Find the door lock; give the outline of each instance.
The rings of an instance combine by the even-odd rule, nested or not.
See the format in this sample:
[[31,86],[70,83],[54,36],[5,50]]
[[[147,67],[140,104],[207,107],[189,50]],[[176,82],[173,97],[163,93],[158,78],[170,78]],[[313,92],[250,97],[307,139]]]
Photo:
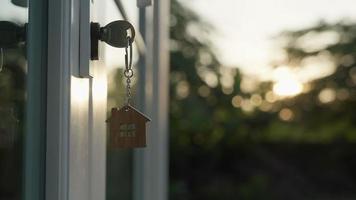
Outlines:
[[135,37],[135,30],[132,24],[127,21],[123,20],[118,20],[110,23],[103,27],[102,26],[101,28],[99,23],[92,22],[91,25],[91,60],[98,60],[99,56],[98,55],[98,42],[99,40],[105,42],[113,47],[122,48],[128,47],[128,44],[133,42]]

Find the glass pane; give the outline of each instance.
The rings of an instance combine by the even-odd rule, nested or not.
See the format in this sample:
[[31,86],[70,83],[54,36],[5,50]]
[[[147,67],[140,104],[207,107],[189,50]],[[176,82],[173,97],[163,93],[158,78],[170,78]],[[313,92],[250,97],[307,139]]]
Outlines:
[[356,158],[356,111],[356,0],[267,0],[263,1],[229,0],[215,1],[195,0],[171,0],[171,68],[170,129],[171,136],[170,153],[170,199],[202,199],[207,200],[228,199],[356,199]]
[[[107,182],[106,186],[107,190],[106,199],[111,200],[121,199],[122,200],[129,200],[133,199],[133,151],[129,149],[114,149],[108,146],[107,149],[107,174],[106,178]],[[108,72],[108,102],[107,106],[108,110],[108,116],[112,107],[120,107],[124,105],[125,97],[125,85],[126,81],[123,77],[124,60],[125,50],[112,47],[104,43],[101,43],[101,52],[100,56],[103,61]],[[105,15],[101,15],[99,19],[100,24],[104,25],[116,20],[120,20],[124,19],[114,1],[105,1],[105,8],[106,10]],[[137,26],[138,14],[136,5],[136,1],[126,1],[122,3],[129,18],[130,23],[132,23],[137,31]],[[137,72],[135,69],[138,56],[134,45],[134,59],[133,66],[135,74],[132,83],[132,95],[135,96],[135,80],[137,80]],[[107,138],[109,139],[109,133]],[[110,144],[109,140],[107,144]]]
[[[0,1],[0,200],[14,200],[25,199],[38,200],[43,198],[44,162],[44,118],[45,98],[42,94],[45,84],[42,71],[44,67],[39,60],[44,58],[40,49],[40,41],[45,41],[46,38],[42,37],[42,27],[37,25],[36,33],[29,36],[24,25],[28,22],[28,0]],[[40,5],[42,1],[38,1],[31,4],[36,7],[41,12],[33,12],[32,20],[37,20],[43,12]],[[28,67],[28,60],[37,65],[34,67]],[[39,40],[31,40],[35,34]],[[42,20],[38,20],[35,24],[42,24]],[[36,49],[36,51],[27,51],[27,49]]]
[[[21,199],[22,194],[23,174],[23,169],[24,161],[23,157],[25,117],[26,89],[26,79],[27,63],[25,55],[26,50],[25,44],[14,41],[14,43],[9,45],[1,44],[2,52],[0,56],[0,80],[0,199],[12,200]],[[28,13],[25,3],[21,1],[0,1],[0,20],[10,22],[13,24],[1,24],[2,28],[9,26],[23,27],[27,21]],[[2,38],[11,38],[15,33],[0,32]]]

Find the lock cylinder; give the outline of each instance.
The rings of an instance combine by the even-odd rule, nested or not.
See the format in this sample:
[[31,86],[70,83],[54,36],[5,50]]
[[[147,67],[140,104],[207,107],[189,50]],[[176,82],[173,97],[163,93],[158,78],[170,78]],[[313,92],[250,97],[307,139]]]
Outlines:
[[104,42],[114,47],[119,48],[127,48],[129,43],[133,43],[135,36],[135,30],[132,24],[127,21],[123,20],[118,20],[110,23],[103,27],[102,26],[101,28],[99,23],[92,22],[91,25],[91,60],[98,60],[99,56],[98,55],[98,42],[99,40]]
[[90,36],[91,44],[91,60],[97,60],[99,59],[98,54],[98,42],[100,38],[100,24],[98,23],[92,22],[91,25],[91,38]]

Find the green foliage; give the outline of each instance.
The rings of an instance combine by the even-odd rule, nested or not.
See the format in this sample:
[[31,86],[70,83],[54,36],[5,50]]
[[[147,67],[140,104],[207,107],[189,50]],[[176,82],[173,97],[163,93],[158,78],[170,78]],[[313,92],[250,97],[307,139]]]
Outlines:
[[[282,99],[272,102],[268,111],[257,106],[248,113],[232,106],[232,99],[237,95],[248,100],[253,95],[241,92],[240,87],[241,75],[237,69],[227,69],[222,67],[214,52],[207,33],[213,28],[200,20],[196,14],[178,2],[173,0],[171,4],[171,44],[170,121],[170,174],[171,178],[170,189],[170,199],[184,200],[251,199],[326,199],[335,197],[339,198],[352,199],[356,196],[354,191],[356,175],[350,170],[350,166],[355,166],[355,162],[347,158],[354,156],[355,148],[348,144],[356,141],[355,87],[356,83],[356,24],[346,23],[329,24],[322,22],[314,27],[296,31],[287,31],[278,36],[285,41],[285,48],[288,58],[280,64],[298,68],[305,59],[327,55],[335,66],[335,71],[331,74],[309,82],[309,90],[295,97]],[[334,34],[338,40],[324,45],[320,48],[309,49],[301,45],[301,41],[306,40],[313,35],[317,37],[323,33]],[[272,90],[273,82],[262,82],[256,93],[260,95],[263,102],[267,93]],[[234,83],[232,90],[227,90],[222,83],[225,69],[232,76]],[[334,94],[335,98],[327,102],[321,102],[320,95],[326,88]],[[287,109],[294,114],[292,119],[283,121],[279,116],[282,109]],[[199,36],[194,30],[201,30]]]
[[0,71],[0,199],[20,199],[21,193],[23,174],[23,145],[25,117],[26,95],[26,77],[27,69],[23,50],[19,48],[9,49],[4,50],[4,65],[2,71]]

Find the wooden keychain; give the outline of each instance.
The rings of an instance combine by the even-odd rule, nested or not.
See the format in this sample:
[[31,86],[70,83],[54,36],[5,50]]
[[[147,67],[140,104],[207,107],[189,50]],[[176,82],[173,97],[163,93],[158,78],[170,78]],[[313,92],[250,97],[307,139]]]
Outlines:
[[[134,73],[132,69],[132,39],[127,36],[128,44],[125,48],[125,66],[124,75],[126,79],[126,101],[124,105],[120,108],[112,108],[111,113],[111,117],[107,121],[109,124],[109,131],[110,137],[109,143],[112,148],[129,148],[146,147],[146,123],[150,121],[150,119],[142,113],[135,109],[132,105],[131,98],[132,100],[131,91],[131,78],[133,77]],[[128,47],[130,52],[128,57]]]

